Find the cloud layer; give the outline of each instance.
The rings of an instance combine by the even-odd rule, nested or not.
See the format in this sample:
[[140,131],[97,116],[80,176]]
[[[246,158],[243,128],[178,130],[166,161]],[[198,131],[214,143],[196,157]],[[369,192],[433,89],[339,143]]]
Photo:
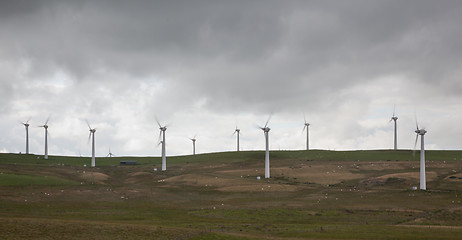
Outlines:
[[[167,133],[168,155],[189,154],[192,147],[188,138],[197,134],[197,152],[226,151],[235,149],[235,140],[232,133],[237,124],[243,131],[241,147],[251,150],[264,148],[263,134],[255,125],[264,123],[270,113],[274,114],[271,123],[271,149],[300,149],[304,148],[303,115],[312,125],[310,129],[312,147],[324,149],[371,149],[392,147],[392,124],[387,123],[396,104],[399,127],[399,147],[414,148],[415,111],[420,125],[428,129],[427,146],[434,149],[460,149],[461,90],[462,34],[460,28],[462,4],[458,1],[267,1],[44,1],[12,1],[0,3],[0,99],[1,125],[0,150],[7,152],[24,151],[24,128],[17,122],[29,119],[34,126],[42,124],[50,116],[50,154],[88,155],[86,118],[97,128],[97,155],[106,155],[110,146],[115,155],[160,155],[160,148],[156,148],[158,133],[156,115],[162,123],[170,123]],[[31,152],[43,153],[43,129],[31,128]]]

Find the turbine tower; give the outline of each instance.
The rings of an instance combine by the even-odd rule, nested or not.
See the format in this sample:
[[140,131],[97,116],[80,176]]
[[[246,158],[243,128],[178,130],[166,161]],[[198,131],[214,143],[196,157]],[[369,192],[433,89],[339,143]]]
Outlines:
[[239,141],[240,133],[240,129],[237,128],[237,125],[236,128],[233,134],[233,135],[236,134],[237,138],[237,150],[239,153],[240,149]]
[[304,127],[302,131],[302,133],[305,129],[306,127],[306,150],[309,150],[309,128],[310,124],[306,121],[306,117],[304,120]]
[[428,132],[424,129],[419,129],[417,122],[416,123],[417,128],[415,131],[416,135],[415,146],[416,147],[419,135],[420,135],[421,139],[421,143],[420,160],[420,189],[422,190],[426,190],[426,181],[425,158],[424,139],[424,135]]
[[24,123],[20,123],[23,124],[25,126],[26,134],[26,154],[29,154],[29,140],[28,127],[31,125],[29,124],[28,123],[30,119],[28,120],[26,120],[28,121]]
[[189,139],[192,141],[193,145],[193,155],[195,155],[195,149],[196,135],[192,138]]
[[87,120],[87,124],[89,128],[90,133],[89,136],[88,140],[89,142],[91,136],[92,139],[92,154],[91,163],[91,167],[95,167],[95,135],[96,129],[92,129],[90,125]]
[[270,170],[269,153],[269,134],[270,128],[267,126],[269,121],[271,117],[271,114],[270,116],[263,127],[259,127],[260,129],[264,131],[265,139],[266,143],[265,160],[265,178],[270,178]]
[[165,131],[167,130],[167,126],[162,126],[156,118],[156,122],[158,123],[160,131],[159,136],[159,140],[160,140],[162,136],[162,141],[161,139],[160,144],[162,144],[162,171],[166,171],[166,153],[165,136]]
[[397,150],[397,122],[396,122],[398,118],[399,117],[395,116],[395,107],[394,107],[392,119],[391,117],[390,122],[393,121],[394,121],[394,150]]
[[45,130],[45,150],[44,159],[48,159],[48,144],[47,140],[48,130],[48,126],[47,124],[49,120],[49,118],[48,118],[45,123],[45,124],[38,127],[43,127]]

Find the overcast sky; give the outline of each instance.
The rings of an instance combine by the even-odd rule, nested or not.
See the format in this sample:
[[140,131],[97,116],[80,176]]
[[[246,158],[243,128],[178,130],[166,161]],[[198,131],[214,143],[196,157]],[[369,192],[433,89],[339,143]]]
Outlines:
[[106,156],[110,147],[114,155],[160,156],[161,152],[158,142],[159,130],[155,118],[167,125],[167,155],[184,155],[192,152],[190,137],[197,136],[196,152],[201,153],[236,150],[236,138],[232,135],[236,125],[241,129],[241,146],[243,150],[261,150],[265,148],[263,131],[255,127],[265,123],[271,113],[270,148],[276,150],[295,150],[305,148],[304,116],[310,124],[310,147],[316,149],[345,150],[368,149],[391,149],[393,145],[393,124],[389,122],[395,105],[398,118],[398,148],[414,149],[416,114],[419,125],[428,131],[425,137],[426,149],[462,149],[462,1],[429,1],[421,0],[399,1],[275,1],[264,0],[234,1],[120,1],[6,0],[0,2],[0,152],[25,152],[25,128],[20,123],[30,119],[30,152],[37,154],[44,153],[44,128],[39,128],[49,116],[49,155],[91,155],[86,118],[96,130],[97,156]]

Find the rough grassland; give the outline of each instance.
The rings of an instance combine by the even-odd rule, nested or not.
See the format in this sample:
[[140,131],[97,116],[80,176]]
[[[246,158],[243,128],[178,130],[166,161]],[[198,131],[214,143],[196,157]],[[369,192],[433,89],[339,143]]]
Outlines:
[[[153,171],[154,167],[160,170],[160,158],[136,157],[96,158],[97,168],[89,168],[90,158],[53,156],[46,160],[36,155],[0,154],[0,239],[459,239],[462,234],[462,151],[427,151],[427,191],[411,190],[415,186],[419,187],[419,151],[414,158],[411,151],[331,151],[311,150],[307,151],[274,151],[270,153],[271,169],[271,179],[264,179],[264,151],[231,152],[172,157],[167,157],[167,172]],[[120,166],[118,161],[135,160],[138,164],[134,166]]]

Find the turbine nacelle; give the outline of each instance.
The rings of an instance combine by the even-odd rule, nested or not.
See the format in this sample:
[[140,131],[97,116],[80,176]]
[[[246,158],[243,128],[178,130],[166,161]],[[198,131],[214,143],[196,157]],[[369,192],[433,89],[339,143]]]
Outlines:
[[414,131],[416,132],[415,133],[419,135],[424,135],[428,132],[424,129],[418,129]]
[[[40,127],[44,127],[46,130],[48,127],[48,125],[47,124],[50,118],[51,117],[48,117],[44,125],[38,126]],[[28,123],[27,121],[26,124]]]
[[396,121],[398,118],[399,117],[393,116],[391,119],[391,120]]
[[269,132],[271,129],[268,127],[261,127],[261,129],[265,132]]
[[96,131],[96,129],[90,129],[89,130],[91,133],[95,133]]
[[165,126],[158,128],[162,131],[166,131],[167,130],[166,126]]
[[31,125],[28,123],[30,120],[29,118],[25,123],[23,122],[19,122],[27,128]]

